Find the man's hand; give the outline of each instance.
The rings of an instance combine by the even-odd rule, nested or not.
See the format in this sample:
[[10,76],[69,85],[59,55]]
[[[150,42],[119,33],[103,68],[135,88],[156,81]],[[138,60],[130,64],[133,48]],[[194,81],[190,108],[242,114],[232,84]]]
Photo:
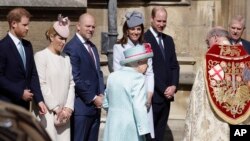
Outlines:
[[173,85],[168,87],[167,88],[164,93],[164,94],[167,99],[171,99],[173,97],[176,90],[176,86]]
[[27,102],[32,100],[33,98],[33,93],[31,93],[31,90],[27,89],[25,89],[23,93],[22,98],[24,101],[28,101]]
[[47,113],[48,110],[47,109],[46,104],[45,106],[44,101],[43,103],[42,101],[38,103],[39,110],[39,114],[43,115]]
[[96,97],[94,101],[94,103],[97,108],[101,108],[102,106],[104,97],[103,94],[101,94],[97,96]]

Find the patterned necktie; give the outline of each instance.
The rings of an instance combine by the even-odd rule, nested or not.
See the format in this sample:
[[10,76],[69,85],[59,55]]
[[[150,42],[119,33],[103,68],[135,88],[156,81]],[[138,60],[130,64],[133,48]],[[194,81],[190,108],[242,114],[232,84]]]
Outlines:
[[24,48],[21,42],[21,40],[18,44],[18,50],[23,62],[24,67],[26,70],[26,60],[25,55]]
[[95,63],[94,55],[92,51],[91,45],[88,41],[85,43],[88,49],[88,51],[91,57],[93,62],[94,62],[94,63],[96,67],[96,61]]
[[165,55],[164,48],[162,42],[162,34],[160,32],[158,35],[158,43],[161,50],[162,54],[165,60]]

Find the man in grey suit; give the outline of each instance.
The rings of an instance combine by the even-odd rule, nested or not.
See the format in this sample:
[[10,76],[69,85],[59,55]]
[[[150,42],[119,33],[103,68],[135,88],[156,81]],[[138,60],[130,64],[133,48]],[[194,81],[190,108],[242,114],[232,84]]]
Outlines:
[[237,16],[233,17],[229,25],[229,29],[230,39],[231,44],[234,45],[238,44],[243,45],[243,46],[248,53],[250,54],[250,42],[246,40],[241,38],[244,30],[245,28],[245,19],[244,17],[240,15],[235,15]]

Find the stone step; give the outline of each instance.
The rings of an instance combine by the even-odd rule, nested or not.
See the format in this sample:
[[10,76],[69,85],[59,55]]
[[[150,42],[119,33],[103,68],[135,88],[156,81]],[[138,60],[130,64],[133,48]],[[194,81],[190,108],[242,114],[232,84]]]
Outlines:
[[183,119],[169,119],[167,128],[166,128],[164,140],[167,141],[182,141],[184,136],[184,128],[185,120]]

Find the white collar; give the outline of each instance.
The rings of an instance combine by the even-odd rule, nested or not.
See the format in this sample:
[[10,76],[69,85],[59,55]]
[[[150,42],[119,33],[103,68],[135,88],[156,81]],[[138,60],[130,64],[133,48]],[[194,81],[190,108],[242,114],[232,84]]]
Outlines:
[[81,42],[81,43],[85,44],[86,40],[78,33],[76,33],[76,35],[79,39]]
[[155,38],[158,38],[158,34],[152,27],[152,25],[149,29]]
[[19,42],[21,42],[20,39],[19,39],[10,32],[8,32],[8,34],[13,41],[16,46],[18,46]]

